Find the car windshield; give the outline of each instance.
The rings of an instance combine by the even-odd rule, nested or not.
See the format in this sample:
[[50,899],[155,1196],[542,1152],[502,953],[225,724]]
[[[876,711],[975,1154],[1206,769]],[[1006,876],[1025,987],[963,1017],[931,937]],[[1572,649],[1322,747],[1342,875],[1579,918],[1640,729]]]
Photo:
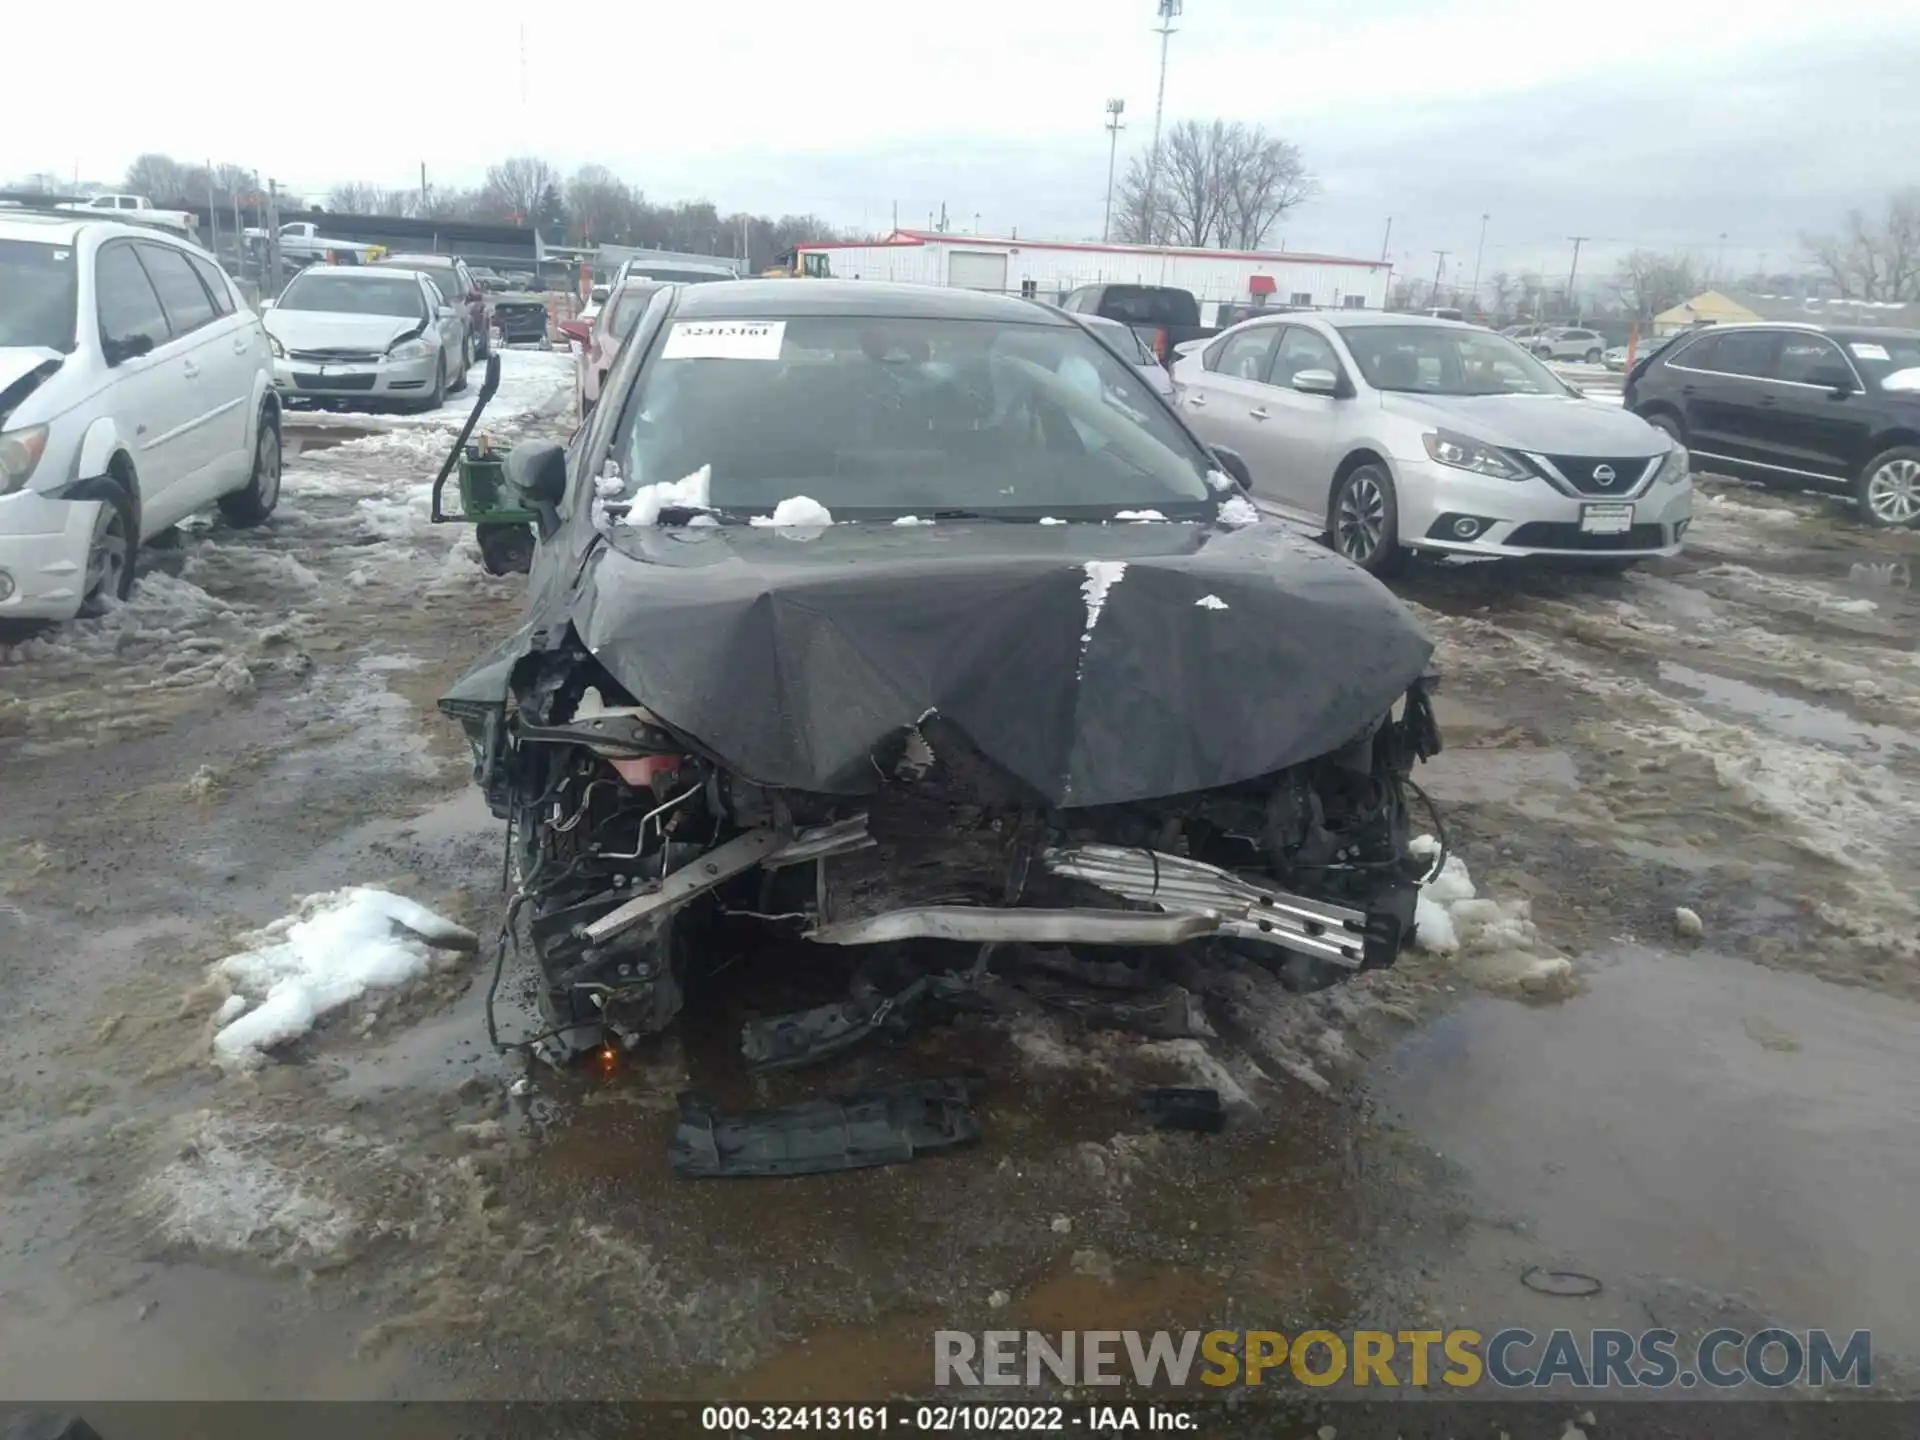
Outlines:
[[604,314],[606,328],[615,339],[624,340],[630,335],[641,316],[645,313],[652,296],[661,287],[653,284],[624,287],[614,297]]
[[0,346],[49,349],[68,354],[75,348],[77,269],[71,246],[0,239]]
[[403,318],[418,318],[423,310],[418,285],[410,277],[336,274],[323,275],[305,274],[294,278],[276,304],[278,309],[292,311],[382,315]]
[[783,500],[805,495],[846,519],[957,511],[1010,518],[1110,516],[1118,509],[1154,509],[1171,518],[1212,515],[1208,460],[1132,369],[1075,325],[918,318],[769,316],[758,321],[675,322],[636,379],[638,395],[625,406],[614,444],[629,499],[641,484],[676,481],[707,468],[711,504],[724,513],[768,513]]
[[1460,396],[1512,394],[1568,395],[1571,391],[1539,362],[1507,338],[1487,331],[1446,326],[1355,325],[1338,327],[1365,381],[1377,390]]
[[1141,337],[1127,325],[1101,317],[1084,317],[1088,325],[1124,356],[1130,356],[1137,364],[1158,364],[1157,359]]
[[1847,351],[1870,384],[1897,393],[1912,393],[1920,390],[1920,334],[1886,334],[1846,341]]

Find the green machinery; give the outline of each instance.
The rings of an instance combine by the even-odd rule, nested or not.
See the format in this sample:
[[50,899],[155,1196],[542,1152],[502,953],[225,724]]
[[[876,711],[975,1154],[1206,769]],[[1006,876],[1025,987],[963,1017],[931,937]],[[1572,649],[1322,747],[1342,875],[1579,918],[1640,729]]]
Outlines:
[[[537,515],[518,503],[505,478],[506,450],[494,450],[486,438],[470,443],[478,418],[499,387],[500,359],[497,353],[488,358],[483,385],[432,486],[430,517],[433,523],[474,523],[484,569],[490,574],[528,573],[532,563]],[[448,481],[458,469],[459,510],[449,512],[443,502]]]

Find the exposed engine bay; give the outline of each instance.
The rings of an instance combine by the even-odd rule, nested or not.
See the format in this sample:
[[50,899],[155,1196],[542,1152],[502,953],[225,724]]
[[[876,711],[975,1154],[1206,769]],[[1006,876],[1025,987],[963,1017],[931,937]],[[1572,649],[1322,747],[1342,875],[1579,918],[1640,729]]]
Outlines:
[[[1142,964],[1195,947],[1222,947],[1273,970],[1292,989],[1313,990],[1391,963],[1412,938],[1418,885],[1440,861],[1411,855],[1412,767],[1441,748],[1425,678],[1414,682],[1396,706],[1337,749],[1281,771],[1222,788],[1124,804],[1062,809],[981,755],[958,725],[933,709],[876,747],[863,794],[820,794],[756,783],[659,719],[573,638],[517,662],[507,704],[447,703],[466,731],[491,812],[508,823],[510,905],[502,946],[529,945],[540,969],[540,1000],[549,1027],[535,1049],[557,1064],[603,1043],[629,1047],[672,1026],[715,918],[814,944],[913,954],[918,993],[942,977],[992,967],[996,954],[1072,955],[1085,965]],[[852,1024],[839,1015],[829,1027],[855,1040],[904,999],[889,993]],[[773,1035],[758,1060],[777,1065],[800,1053]]]

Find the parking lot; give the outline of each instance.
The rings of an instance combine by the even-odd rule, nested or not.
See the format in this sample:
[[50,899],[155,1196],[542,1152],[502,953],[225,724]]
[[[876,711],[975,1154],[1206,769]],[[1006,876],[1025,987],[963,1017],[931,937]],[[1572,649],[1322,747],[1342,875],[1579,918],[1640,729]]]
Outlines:
[[[1483,904],[1455,911],[1458,946],[1305,998],[1253,984],[1221,1000],[1214,1039],[1163,1040],[980,1016],[777,1083],[746,1078],[732,1044],[755,987],[806,993],[775,955],[741,955],[665,1046],[603,1070],[531,1076],[489,1050],[480,1009],[491,951],[453,956],[410,989],[356,1000],[257,1076],[225,1076],[209,1065],[213,962],[308,895],[357,884],[397,889],[490,939],[501,921],[501,834],[470,785],[468,752],[433,702],[476,653],[516,624],[522,582],[482,575],[470,534],[426,523],[426,486],[468,405],[460,395],[429,416],[293,418],[280,511],[257,531],[201,520],[145,552],[133,600],[102,618],[0,639],[0,943],[11,993],[0,1022],[0,1236],[9,1260],[0,1319],[0,1389],[47,1398],[96,1399],[102,1374],[129,1397],[874,1397],[923,1386],[932,1327],[1200,1328],[1217,1319],[1673,1326],[1682,1332],[1808,1315],[1875,1330],[1877,1379],[1896,1385],[1920,1340],[1920,1300],[1887,1258],[1909,1250],[1905,1201],[1920,1180],[1920,919],[1919,534],[1859,528],[1836,502],[1704,480],[1685,554],[1618,577],[1508,564],[1416,565],[1394,584],[1438,639],[1444,752],[1424,774]],[[693,1087],[733,1104],[781,1102],[893,1074],[982,1074],[982,1143],[910,1166],[796,1180],[699,1184],[667,1170],[675,1093]],[[485,429],[502,443],[571,431],[571,357],[513,350]],[[1218,1137],[1152,1131],[1131,1096],[1152,1081],[1214,1085],[1234,1112]],[[1538,1295],[1517,1278],[1537,1265],[1603,1281],[1590,1299]],[[503,1024],[531,1027],[513,1004],[527,977],[508,973]]]

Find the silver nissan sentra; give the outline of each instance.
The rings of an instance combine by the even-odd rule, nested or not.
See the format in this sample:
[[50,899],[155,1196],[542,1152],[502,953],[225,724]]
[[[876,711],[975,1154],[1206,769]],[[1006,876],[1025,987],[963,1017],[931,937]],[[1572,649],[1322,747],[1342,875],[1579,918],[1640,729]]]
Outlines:
[[463,361],[464,322],[425,275],[411,271],[350,266],[312,266],[296,275],[263,315],[274,358],[276,386],[284,398],[339,399],[437,408],[449,393],[466,389],[467,373]]
[[1248,466],[1253,493],[1282,514],[1323,528],[1341,554],[1378,574],[1392,570],[1411,550],[1494,556],[1559,556],[1624,567],[1647,557],[1677,554],[1692,517],[1691,467],[1686,449],[1632,413],[1583,396],[1509,339],[1478,326],[1403,314],[1337,311],[1247,320],[1182,358],[1173,367],[1178,409],[1204,440],[1238,453]]

